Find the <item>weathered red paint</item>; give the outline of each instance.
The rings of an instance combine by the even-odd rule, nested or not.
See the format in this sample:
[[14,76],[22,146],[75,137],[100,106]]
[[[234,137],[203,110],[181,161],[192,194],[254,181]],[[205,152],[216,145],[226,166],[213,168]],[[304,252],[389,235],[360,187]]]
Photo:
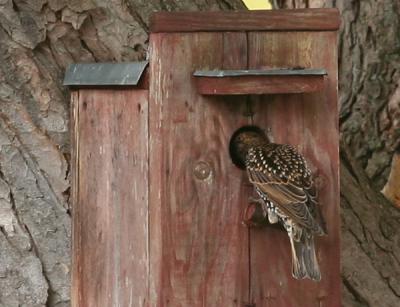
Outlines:
[[340,23],[339,13],[337,9],[334,8],[330,9],[307,9],[285,10],[265,10],[247,11],[225,12],[218,11],[210,12],[158,12],[152,15],[150,19],[150,29],[152,33],[163,32],[200,32],[209,31],[213,32],[232,31],[302,31],[333,31],[338,30]]
[[279,143],[288,143],[296,146],[309,162],[311,168],[317,175],[319,199],[328,228],[328,236],[316,238],[317,255],[321,268],[322,280],[318,283],[310,281],[297,281],[291,277],[291,261],[289,241],[286,233],[275,229],[254,230],[251,237],[252,293],[256,306],[313,306],[336,307],[341,305],[340,253],[339,184],[339,158],[338,151],[339,145],[337,92],[337,53],[335,32],[252,32],[248,34],[249,44],[249,68],[255,68],[266,65],[287,67],[287,66],[324,67],[327,71],[324,91],[302,94],[259,96],[258,101],[254,103],[254,124],[266,128],[272,140]]
[[73,160],[73,243],[72,306],[147,306],[148,264],[147,240],[148,236],[148,201],[147,102],[148,92],[143,90],[105,90],[85,89],[73,93]]
[[[340,307],[339,224],[337,68],[336,37],[338,18],[336,10],[304,11],[220,13],[220,20],[214,20],[211,15],[187,13],[157,15],[153,24],[154,33],[150,35],[150,51],[149,82],[143,82],[141,88],[77,89],[72,96],[73,153],[72,157],[73,241],[72,306],[247,306],[289,307],[296,306]],[[318,176],[319,198],[328,227],[329,235],[316,241],[322,276],[322,282],[297,281],[292,278],[288,236],[278,228],[269,227],[249,230],[241,224],[252,188],[246,178],[246,174],[231,163],[228,151],[228,142],[234,131],[244,124],[255,124],[265,129],[273,141],[296,145],[305,156]],[[245,82],[224,84],[224,95],[200,95],[193,74],[195,70],[230,69],[257,69],[265,67],[325,68],[328,72],[323,86],[310,93],[294,94],[290,83],[274,89],[273,84],[252,86]],[[312,88],[312,79],[301,79],[305,87]],[[253,16],[257,19],[240,25],[236,18],[249,21]],[[291,19],[301,15],[298,25]],[[235,21],[235,27],[228,26],[233,17]],[[215,85],[205,83],[207,89]],[[249,94],[232,96],[228,94]],[[286,93],[273,95],[267,93]]]
[[252,95],[256,94],[260,95],[265,94],[297,94],[321,91],[324,87],[324,76],[241,76],[239,77],[195,77],[194,76],[198,93],[206,95]]

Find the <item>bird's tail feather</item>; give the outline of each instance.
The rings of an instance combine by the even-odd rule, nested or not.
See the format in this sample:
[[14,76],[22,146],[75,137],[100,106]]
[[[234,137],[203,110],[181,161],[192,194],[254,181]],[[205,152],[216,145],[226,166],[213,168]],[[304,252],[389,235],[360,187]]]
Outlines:
[[300,240],[296,240],[293,235],[289,236],[291,245],[292,255],[292,274],[294,278],[298,279],[309,278],[315,281],[320,281],[321,275],[315,252],[314,240],[313,235],[307,232],[308,231],[303,231],[301,235]]

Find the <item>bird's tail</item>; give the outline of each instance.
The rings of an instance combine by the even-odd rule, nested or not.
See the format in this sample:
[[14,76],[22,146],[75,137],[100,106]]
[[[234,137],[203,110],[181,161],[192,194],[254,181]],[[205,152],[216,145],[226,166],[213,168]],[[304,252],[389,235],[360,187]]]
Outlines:
[[303,230],[298,238],[293,234],[289,236],[291,245],[292,255],[292,274],[294,278],[298,279],[309,278],[315,281],[321,281],[321,275],[315,252],[314,239],[313,235],[307,231]]

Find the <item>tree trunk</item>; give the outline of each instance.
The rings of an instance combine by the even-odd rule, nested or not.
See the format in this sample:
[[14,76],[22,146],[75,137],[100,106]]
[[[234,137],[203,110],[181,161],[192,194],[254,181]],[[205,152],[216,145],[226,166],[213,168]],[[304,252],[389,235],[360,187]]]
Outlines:
[[343,291],[343,306],[373,306],[391,307],[398,306],[400,298],[400,234],[398,230],[400,226],[400,211],[394,207],[378,192],[374,189],[359,163],[353,160],[346,145],[341,145],[341,206],[342,228],[342,269]]
[[[345,306],[398,306],[400,299],[400,235],[398,231],[400,224],[400,211],[392,206],[379,192],[387,180],[390,171],[391,159],[396,148],[400,143],[400,59],[399,55],[400,37],[400,3],[396,0],[362,1],[347,1],[342,0],[336,2],[342,12],[343,21],[340,39],[340,124],[342,144],[341,191],[342,221],[343,225],[342,238],[342,271]],[[399,172],[398,168],[391,172]]]
[[[72,62],[109,61],[131,61],[145,58],[149,15],[156,10],[201,10],[244,9],[240,0],[209,0],[123,1],[5,0],[0,2],[0,257],[0,306],[69,306],[70,239],[71,235],[68,201],[69,195],[69,95],[61,83],[66,66]],[[343,22],[340,38],[342,162],[342,206],[343,228],[342,238],[344,297],[344,306],[396,306],[400,295],[400,235],[395,232],[399,229],[400,214],[376,191],[382,188],[389,173],[391,155],[400,141],[399,117],[400,65],[399,51],[400,41],[400,6],[396,0],[358,1],[289,1],[275,0],[276,4],[288,7],[331,6],[335,4],[342,10]]]

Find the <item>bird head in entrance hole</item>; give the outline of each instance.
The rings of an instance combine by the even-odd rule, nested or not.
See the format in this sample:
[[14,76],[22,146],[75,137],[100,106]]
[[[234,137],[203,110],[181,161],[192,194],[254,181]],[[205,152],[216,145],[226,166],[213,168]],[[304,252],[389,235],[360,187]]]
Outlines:
[[241,169],[246,169],[246,157],[249,151],[249,149],[255,146],[262,146],[270,143],[264,131],[260,128],[256,126],[248,126],[244,126],[235,131],[231,138],[229,146],[229,150],[232,161],[235,165]]
[[255,126],[244,126],[235,131],[230,141],[229,150],[233,163],[241,169],[245,169],[249,180],[259,197],[258,201],[265,217],[271,224],[278,223],[282,224],[289,237],[292,255],[292,276],[297,279],[309,278],[318,282],[321,278],[320,268],[317,261],[314,243],[314,235],[320,236],[327,233],[325,224],[317,198],[317,189],[314,183],[313,177],[304,157],[291,145],[271,143],[262,129]]

